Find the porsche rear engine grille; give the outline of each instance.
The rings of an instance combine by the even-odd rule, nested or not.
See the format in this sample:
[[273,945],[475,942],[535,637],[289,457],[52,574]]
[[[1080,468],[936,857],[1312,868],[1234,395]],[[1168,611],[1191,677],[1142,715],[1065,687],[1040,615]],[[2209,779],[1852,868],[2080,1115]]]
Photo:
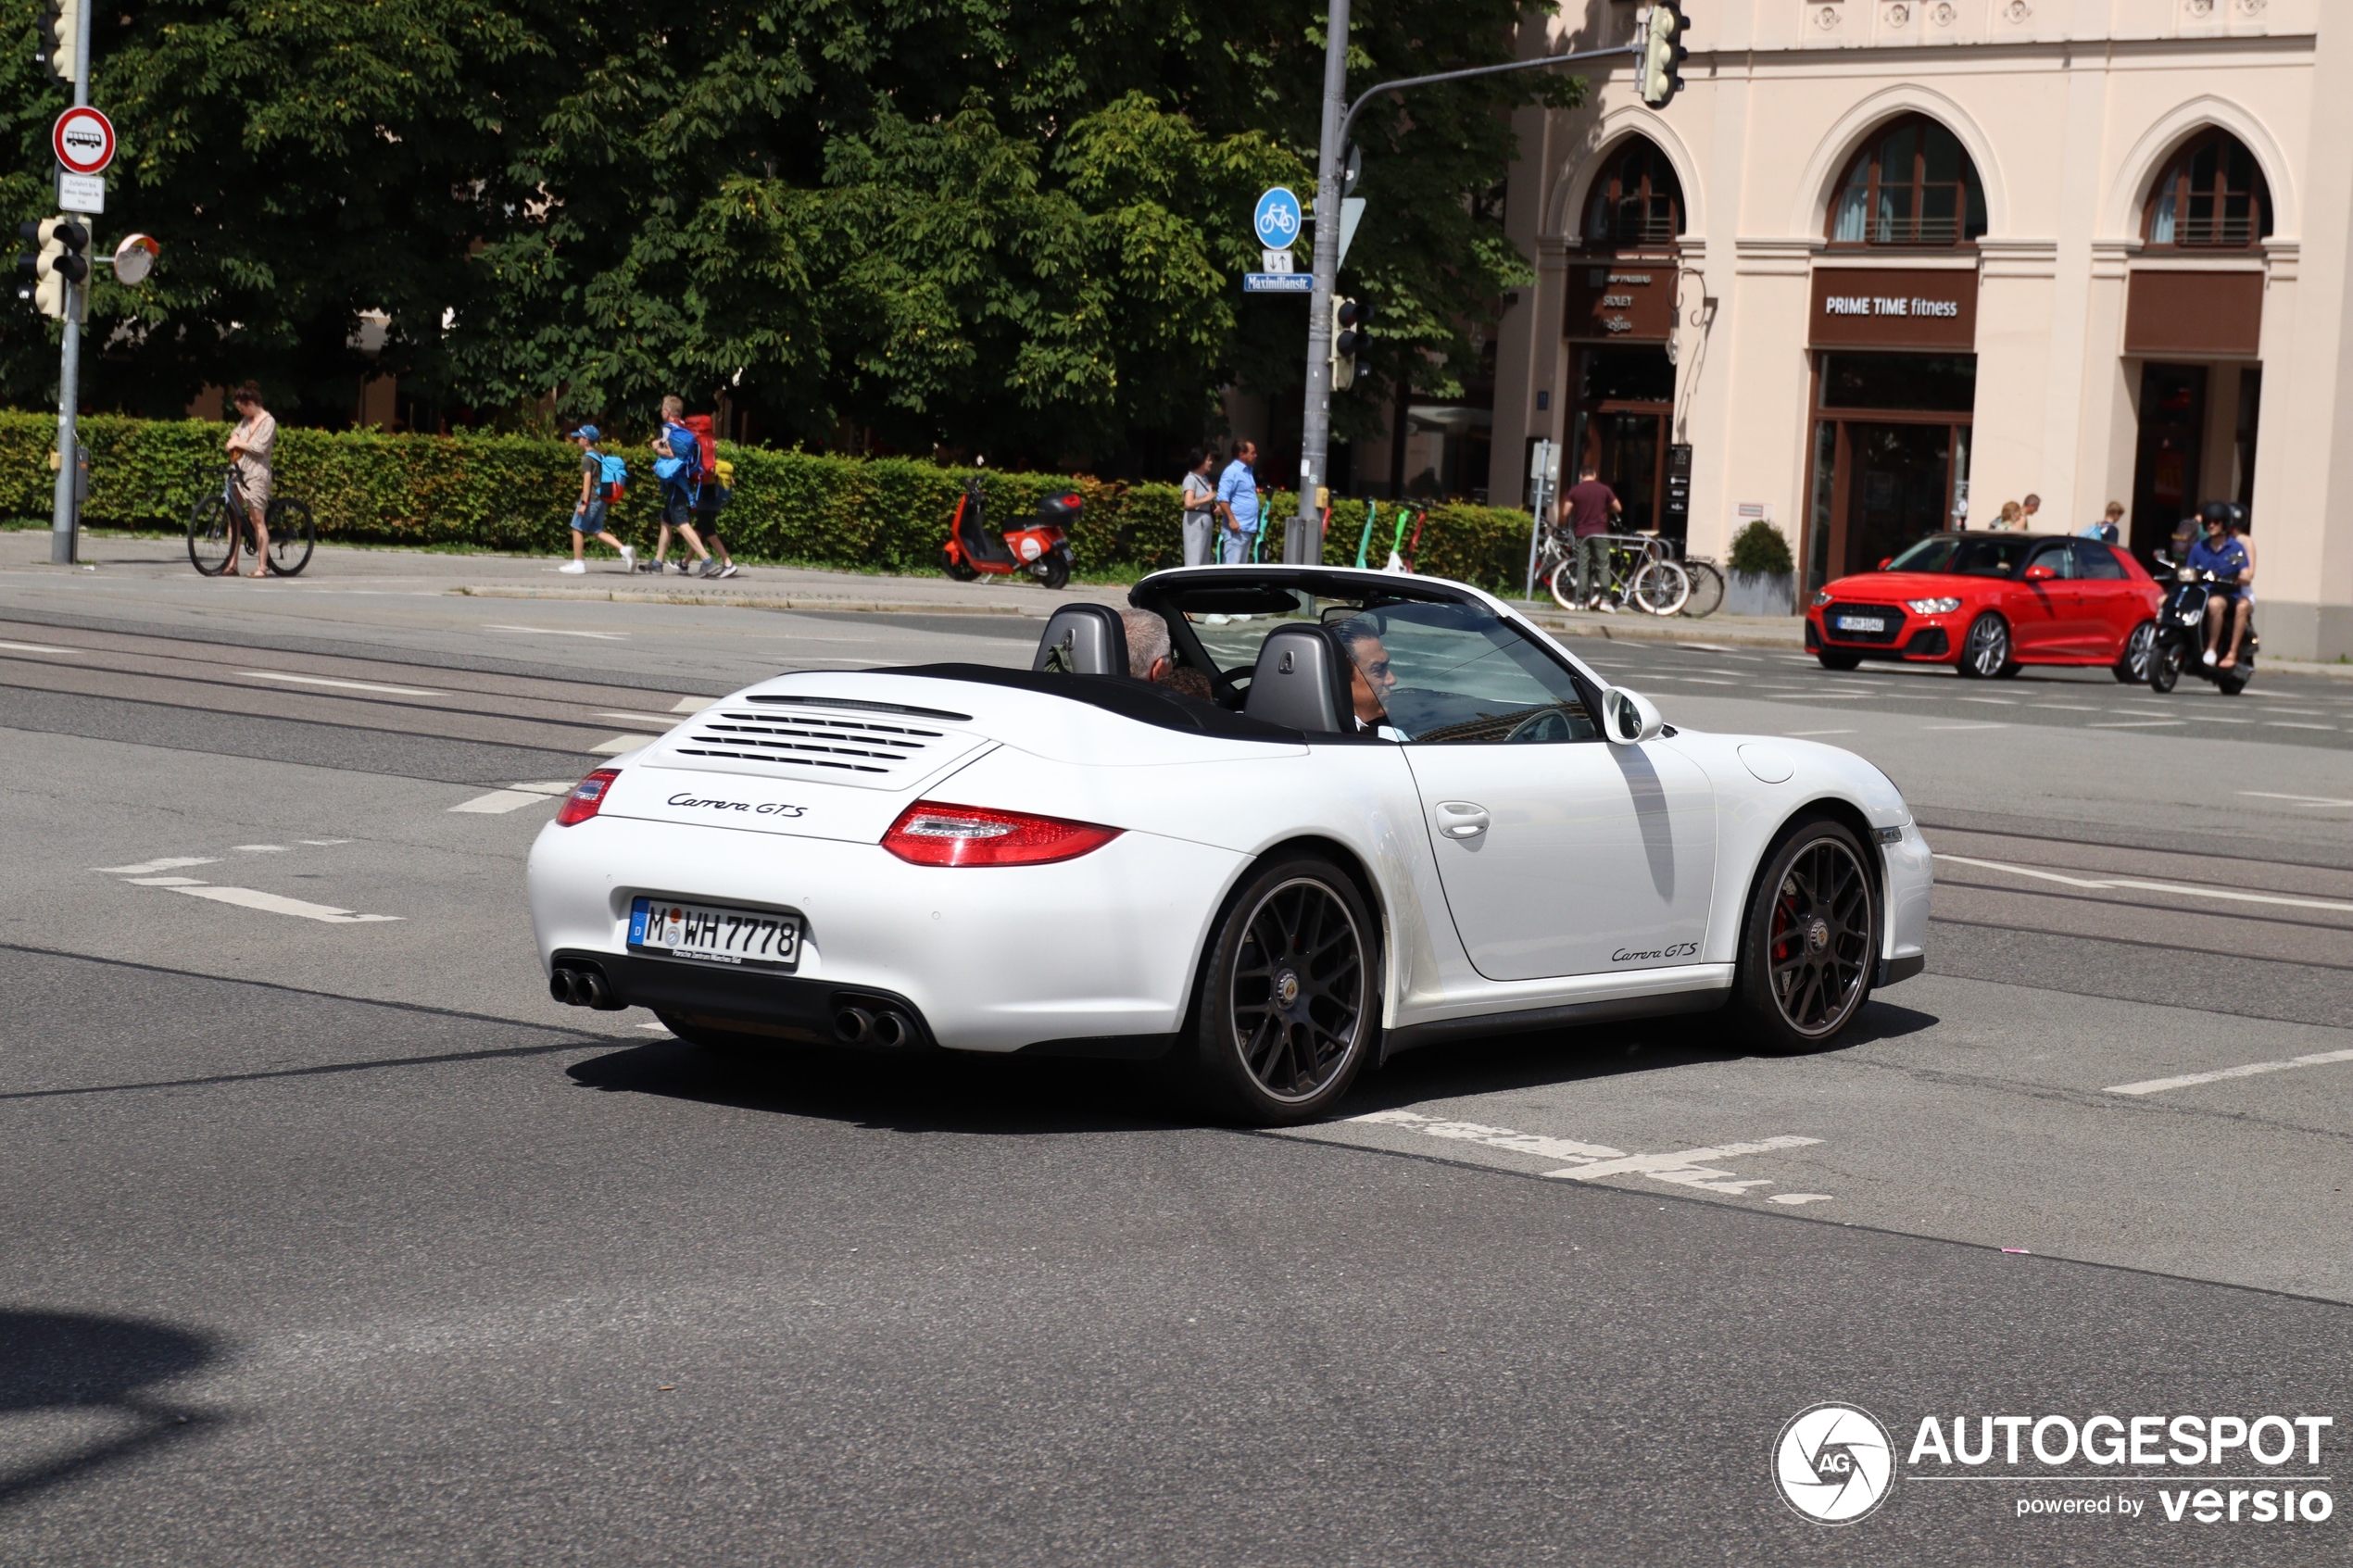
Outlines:
[[691,728],[691,733],[669,749],[677,758],[714,759],[767,763],[792,771],[882,775],[894,772],[947,737],[946,732],[906,722],[855,719],[826,714],[727,710],[706,712]]

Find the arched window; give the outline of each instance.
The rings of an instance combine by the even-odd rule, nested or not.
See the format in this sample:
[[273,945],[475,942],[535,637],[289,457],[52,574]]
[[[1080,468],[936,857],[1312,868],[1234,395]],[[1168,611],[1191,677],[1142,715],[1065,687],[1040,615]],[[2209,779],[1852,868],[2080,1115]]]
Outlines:
[[2178,153],[2153,186],[2145,216],[2145,236],[2149,246],[2211,248],[2250,247],[2271,232],[2269,190],[2257,161],[2244,144],[2225,132],[2214,130],[2192,141]]
[[1919,114],[1894,120],[1855,156],[1832,206],[1830,236],[1832,245],[1940,248],[1972,243],[1986,231],[1984,194],[1972,162],[1957,137],[1940,123]]
[[1583,232],[1588,246],[1622,248],[1670,245],[1684,230],[1683,196],[1672,164],[1652,142],[1637,136],[1608,163],[1591,189]]

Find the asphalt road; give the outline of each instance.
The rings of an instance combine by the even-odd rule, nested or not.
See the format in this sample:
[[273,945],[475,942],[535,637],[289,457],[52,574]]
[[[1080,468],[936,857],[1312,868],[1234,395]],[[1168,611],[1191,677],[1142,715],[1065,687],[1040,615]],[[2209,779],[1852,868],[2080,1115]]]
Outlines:
[[[2334,1415],[2314,1462],[2196,1471],[2299,1476],[2334,1498],[2353,1395],[2353,683],[2264,676],[2234,701],[2198,686],[2155,704],[2096,673],[1977,685],[1907,671],[1835,678],[1786,653],[1580,642],[1604,671],[1692,726],[1836,735],[1904,785],[1942,859],[1928,974],[1884,992],[1852,1041],[1812,1059],[1744,1057],[1705,1020],[1485,1041],[1400,1058],[1322,1126],[1273,1136],[1200,1125],[1105,1064],[811,1058],[751,1075],[717,1070],[635,1014],[585,1015],[545,999],[521,906],[521,861],[560,784],[680,709],[780,668],[955,658],[1025,663],[1036,621],[292,593],[0,571],[0,854],[10,1004],[1,1023],[0,1561],[57,1563],[580,1562],[2341,1562],[2347,1522],[2168,1521],[2166,1470],[1909,1467],[1871,1518],[1840,1530],[1800,1520],[1771,1483],[1774,1437],[1798,1411],[1834,1399],[1869,1409],[1906,1449],[1924,1415]],[[2143,1513],[2020,1516],[2026,1502],[2137,1499]]]

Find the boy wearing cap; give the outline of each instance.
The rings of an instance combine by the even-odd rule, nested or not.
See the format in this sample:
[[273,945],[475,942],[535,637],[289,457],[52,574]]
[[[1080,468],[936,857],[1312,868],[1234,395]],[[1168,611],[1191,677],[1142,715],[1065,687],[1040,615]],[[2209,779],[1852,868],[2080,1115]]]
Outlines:
[[607,525],[609,501],[602,483],[602,458],[595,448],[601,431],[592,424],[583,424],[567,437],[576,443],[583,453],[582,493],[571,521],[573,560],[559,569],[563,574],[585,574],[585,541],[590,536],[618,551],[625,571],[635,571],[635,551],[610,532]]

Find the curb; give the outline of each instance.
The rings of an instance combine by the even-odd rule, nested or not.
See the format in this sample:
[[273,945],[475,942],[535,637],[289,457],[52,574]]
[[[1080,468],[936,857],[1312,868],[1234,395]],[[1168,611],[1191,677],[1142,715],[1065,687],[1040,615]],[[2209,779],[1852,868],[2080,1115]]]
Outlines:
[[908,599],[853,598],[821,595],[797,596],[786,594],[721,594],[648,590],[598,590],[494,585],[462,585],[447,590],[452,595],[484,598],[534,599],[802,610],[827,610],[877,613],[969,615],[1044,619],[1050,610],[1033,610],[1021,607]]

